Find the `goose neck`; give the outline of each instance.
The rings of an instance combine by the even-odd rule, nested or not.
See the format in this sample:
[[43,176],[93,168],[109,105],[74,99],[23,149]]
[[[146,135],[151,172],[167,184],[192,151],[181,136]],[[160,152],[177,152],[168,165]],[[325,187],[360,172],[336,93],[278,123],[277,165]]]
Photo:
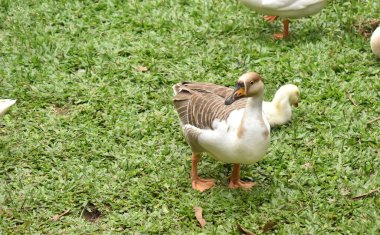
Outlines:
[[258,96],[256,97],[250,97],[247,99],[246,110],[248,112],[258,112],[258,110],[261,114],[262,108],[263,97],[262,96]]

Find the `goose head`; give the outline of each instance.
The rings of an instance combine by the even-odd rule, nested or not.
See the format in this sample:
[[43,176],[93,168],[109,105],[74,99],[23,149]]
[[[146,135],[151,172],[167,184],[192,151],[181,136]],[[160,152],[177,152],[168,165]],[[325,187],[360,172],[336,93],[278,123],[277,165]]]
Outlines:
[[225,105],[230,105],[237,100],[241,98],[248,97],[262,97],[264,92],[264,85],[263,80],[260,75],[254,72],[247,72],[240,77],[235,86],[235,88],[231,96],[228,97],[225,101]]
[[300,91],[298,87],[294,85],[290,84],[288,84],[280,87],[278,91],[276,93],[273,100],[274,103],[283,103],[288,103],[293,106],[298,107],[298,105],[300,98]]

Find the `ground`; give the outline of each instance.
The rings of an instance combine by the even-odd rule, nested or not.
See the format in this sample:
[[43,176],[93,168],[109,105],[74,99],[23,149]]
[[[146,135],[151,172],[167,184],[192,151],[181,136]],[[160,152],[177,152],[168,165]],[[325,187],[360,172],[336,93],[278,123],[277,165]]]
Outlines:
[[[290,38],[274,41],[271,36],[282,29],[281,21],[271,24],[235,0],[141,1],[38,1],[5,0],[0,2],[0,98],[17,98],[17,103],[0,121],[0,234],[115,234],[119,233],[206,234],[238,234],[238,225],[260,235],[264,229],[273,234],[380,234],[380,197],[376,192],[354,199],[380,187],[379,127],[380,105],[380,61],[374,58],[367,39],[357,27],[379,16],[380,4],[376,1],[330,1],[324,10],[314,16],[290,21]],[[258,71],[266,81],[265,99],[270,100],[278,87],[289,82],[299,86],[302,94],[300,106],[294,110],[292,122],[271,131],[272,141],[266,158],[257,164],[242,166],[242,177],[259,183],[252,191],[227,189],[228,177],[233,166],[214,161],[206,154],[200,164],[200,176],[216,179],[216,187],[203,193],[192,190],[189,176],[191,152],[180,130],[179,121],[172,104],[172,85],[184,80],[211,82],[232,87],[239,76],[246,71]],[[194,214],[194,207],[202,208],[206,225],[201,228]]]

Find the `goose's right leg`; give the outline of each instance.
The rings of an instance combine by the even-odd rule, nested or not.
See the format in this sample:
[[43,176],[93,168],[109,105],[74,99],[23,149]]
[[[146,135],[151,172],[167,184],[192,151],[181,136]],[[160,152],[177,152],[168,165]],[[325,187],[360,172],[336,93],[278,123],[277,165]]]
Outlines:
[[[284,27],[283,33],[278,33],[274,35],[274,38],[277,39],[282,39],[288,36],[289,34],[289,21],[290,20],[287,19],[283,20],[283,29]],[[270,22],[271,23],[272,23],[279,17],[277,16],[270,16],[266,15],[265,17],[264,15],[264,19]]]
[[215,184],[213,179],[203,179],[198,176],[197,169],[197,165],[200,158],[200,157],[198,154],[194,153],[192,153],[192,159],[191,178],[193,190],[194,189],[199,191],[202,192],[214,186],[214,184]]

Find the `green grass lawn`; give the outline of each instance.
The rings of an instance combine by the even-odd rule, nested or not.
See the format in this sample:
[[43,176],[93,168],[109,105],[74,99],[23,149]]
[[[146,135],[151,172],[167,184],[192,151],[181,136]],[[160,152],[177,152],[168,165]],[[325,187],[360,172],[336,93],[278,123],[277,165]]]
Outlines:
[[[203,234],[238,234],[237,223],[257,234],[263,234],[263,227],[271,221],[275,224],[268,233],[277,234],[380,234],[380,195],[375,193],[356,200],[352,198],[380,187],[379,121],[368,123],[380,116],[380,62],[372,55],[368,41],[353,26],[366,24],[366,19],[379,18],[380,4],[377,0],[331,1],[323,11],[315,16],[292,21],[290,26],[291,36],[286,40],[274,41],[271,36],[282,29],[281,21],[271,24],[264,21],[263,17],[233,0],[86,1],[40,1],[2,0],[0,6],[0,98],[17,98],[17,103],[0,121],[0,234],[115,234],[120,233]],[[191,149],[184,140],[172,102],[172,85],[183,80],[211,82],[232,87],[240,75],[248,70],[258,72],[265,78],[266,90],[265,99],[269,100],[280,85],[291,83],[299,86],[302,93],[300,106],[294,110],[293,122],[273,130],[270,148],[264,160],[256,164],[242,166],[242,177],[259,183],[252,191],[230,190],[227,185],[232,166],[204,157],[198,170],[202,176],[216,179],[217,186],[203,193],[192,190],[189,177]],[[203,207],[203,216],[207,223],[204,228],[200,228],[193,211],[194,206]],[[55,222],[52,217],[69,209],[68,213]],[[140,71],[139,66],[145,66],[148,71]],[[101,215],[91,221],[91,214]]]

